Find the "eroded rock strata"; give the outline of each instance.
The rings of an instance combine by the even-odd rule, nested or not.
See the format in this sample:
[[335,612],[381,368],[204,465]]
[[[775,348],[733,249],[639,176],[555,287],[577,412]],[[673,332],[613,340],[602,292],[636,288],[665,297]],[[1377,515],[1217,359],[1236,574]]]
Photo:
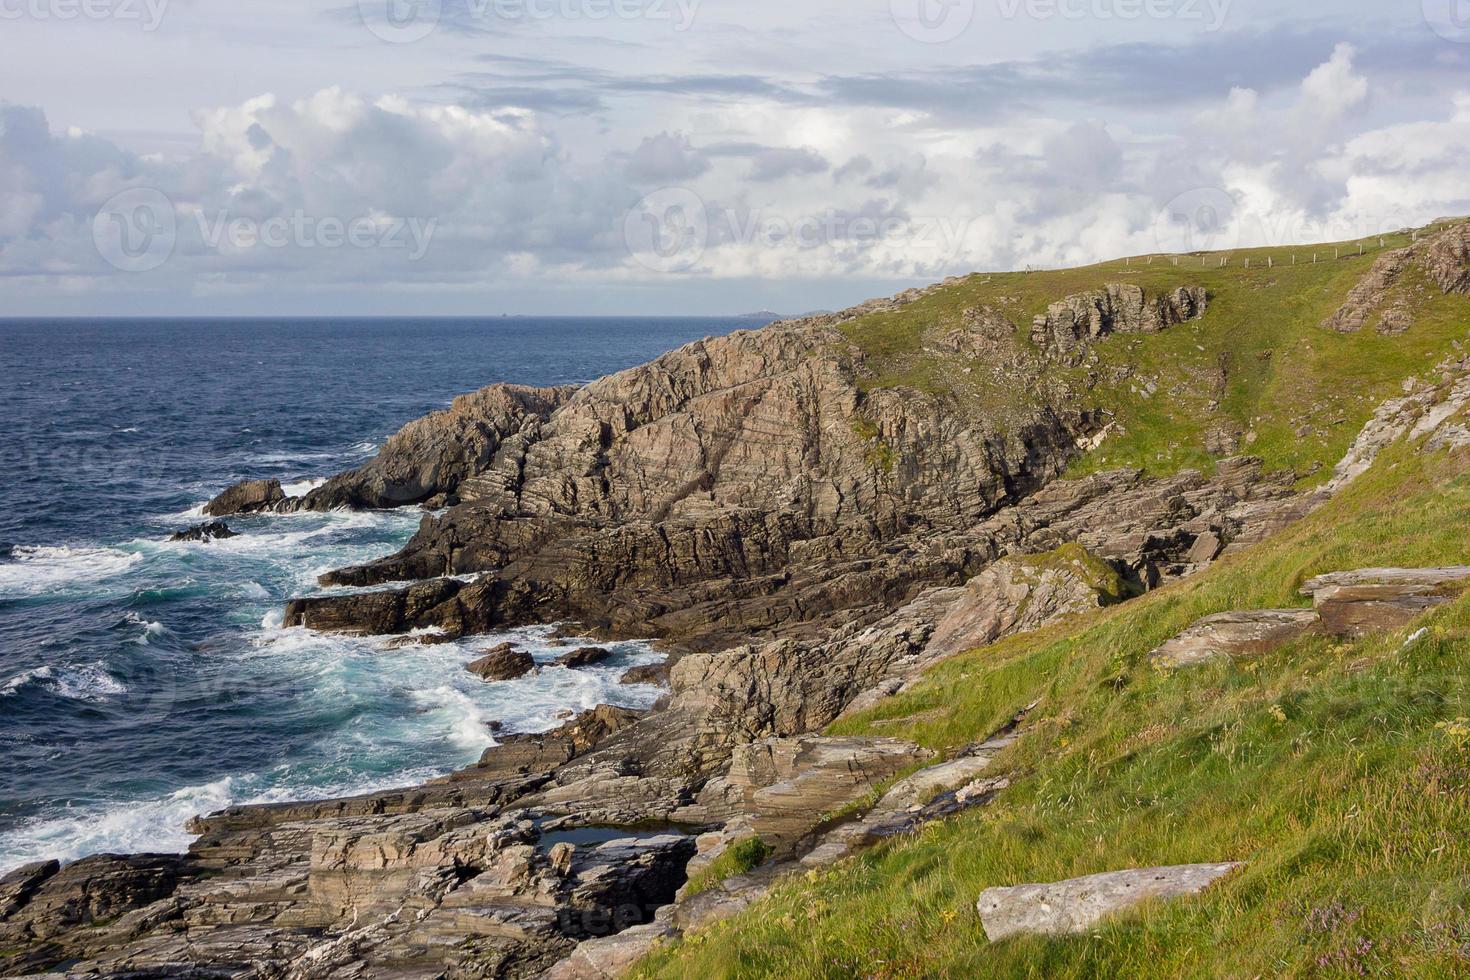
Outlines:
[[[64,968],[75,976],[368,977],[614,976],[659,940],[739,912],[779,879],[990,799],[1008,784],[992,763],[1024,731],[1025,718],[948,760],[896,739],[830,739],[813,734],[839,717],[894,695],[943,657],[1109,604],[1189,575],[1308,513],[1402,434],[1454,440],[1445,421],[1470,398],[1463,362],[1381,410],[1323,492],[1297,495],[1295,473],[1268,474],[1252,457],[1223,459],[1211,477],[1190,471],[1159,480],[1130,469],[1059,479],[1107,424],[1043,379],[1047,367],[1119,332],[1156,332],[1208,313],[1208,295],[1188,287],[1163,297],[1112,286],[1062,301],[1036,321],[1030,348],[1000,312],[974,309],[935,345],[987,359],[1020,381],[1006,412],[986,415],[946,394],[867,385],[865,356],[840,329],[848,317],[917,301],[922,291],[850,311],[704,341],[578,390],[494,386],[404,428],[373,461],[297,499],[266,482],[233,487],[210,505],[210,513],[420,505],[436,509],[401,553],[323,577],[325,583],[378,589],[291,602],[286,625],[371,634],[459,637],[513,625],[574,621],[599,637],[656,636],[674,653],[666,698],[649,714],[599,707],[544,735],[506,736],[473,767],[418,787],[335,800],[232,808],[191,822],[199,838],[186,856],[92,857],[70,866],[30,865],[0,879],[0,974]],[[1320,617],[1372,629],[1438,602],[1447,584],[1375,573],[1376,578],[1316,582]],[[771,839],[776,861],[695,890],[687,881],[751,834]],[[478,667],[495,678],[527,668],[526,657],[507,651]],[[1430,269],[1452,245],[1423,250]],[[1368,596],[1373,617],[1344,605]],[[1443,288],[1463,288],[1454,276],[1433,274]]]

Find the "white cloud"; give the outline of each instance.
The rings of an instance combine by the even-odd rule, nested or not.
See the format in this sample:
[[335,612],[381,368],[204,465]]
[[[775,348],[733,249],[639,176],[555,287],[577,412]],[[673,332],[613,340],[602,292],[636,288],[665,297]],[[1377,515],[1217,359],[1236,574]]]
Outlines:
[[1306,111],[1325,113],[1332,117],[1337,117],[1359,106],[1369,97],[1369,80],[1355,72],[1353,63],[1358,51],[1352,44],[1343,42],[1337,45],[1330,60],[1316,68],[1302,83]]
[[[1062,59],[1042,64],[1008,62],[890,76],[852,74],[838,82],[796,68],[782,81],[725,71],[654,79],[530,58],[496,65],[500,87],[579,97],[523,100],[544,109],[508,108],[473,96],[473,87],[383,93],[361,84],[252,93],[193,111],[193,136],[156,155],[130,151],[125,141],[52,130],[36,109],[0,108],[0,269],[23,298],[93,293],[99,307],[121,294],[211,297],[313,296],[324,313],[337,296],[367,297],[411,307],[447,296],[543,294],[555,304],[580,293],[595,304],[618,289],[620,308],[688,309],[721,283],[804,283],[811,308],[973,269],[1073,264],[1178,245],[1158,238],[1160,209],[1180,193],[1205,194],[1222,219],[1221,245],[1346,236],[1377,221],[1409,223],[1468,208],[1464,161],[1470,158],[1470,94],[1441,94],[1408,112],[1365,49],[1329,38],[1288,77],[1247,61],[1248,40],[1236,43],[1244,66],[1206,97],[1169,92],[1145,111],[1103,111]],[[164,266],[127,275],[103,262],[92,242],[92,218],[111,195],[129,187],[156,187],[174,200],[180,217],[177,247]],[[318,247],[310,236],[276,248],[209,239],[220,218],[256,221],[433,223],[433,240],[418,262],[393,249]],[[645,194],[686,187],[703,199],[712,233],[705,248],[671,275],[630,252],[623,235],[629,211]],[[1147,49],[1078,53],[1088,69],[1077,78],[1152,92]],[[1016,100],[974,114],[976,96],[952,77]],[[594,113],[562,112],[572,103],[603,106]],[[1391,99],[1394,120],[1373,115]],[[751,307],[770,304],[731,289]]]

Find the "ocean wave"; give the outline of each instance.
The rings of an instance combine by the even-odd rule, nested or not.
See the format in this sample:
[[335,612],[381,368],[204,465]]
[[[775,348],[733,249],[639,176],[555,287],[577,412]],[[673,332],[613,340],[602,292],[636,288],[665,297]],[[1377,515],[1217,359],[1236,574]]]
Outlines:
[[167,630],[160,622],[148,620],[134,612],[129,612],[125,617],[125,622],[129,624],[142,627],[141,635],[135,638],[132,642],[139,645],[150,645],[152,638],[163,635]]
[[480,751],[495,744],[490,732],[490,722],[497,719],[491,716],[489,707],[476,703],[467,693],[448,685],[412,692],[413,701],[425,709],[425,719],[429,725],[442,731],[449,742],[461,750]]
[[184,829],[190,819],[238,805],[256,805],[348,797],[409,786],[442,775],[444,771],[428,768],[408,769],[386,776],[362,776],[320,781],[313,772],[301,772],[286,764],[268,772],[229,776],[142,801],[86,804],[66,808],[63,813],[45,816],[24,823],[0,836],[0,875],[32,861],[55,859],[68,862],[97,853],[185,853],[197,836]]
[[101,582],[126,572],[143,558],[142,554],[109,548],[87,547],[68,547],[20,546],[13,549],[10,562],[0,564],[0,598],[23,598],[54,592],[73,585]]
[[102,663],[59,667],[47,665],[25,671],[0,685],[0,697],[8,697],[20,694],[28,687],[38,687],[62,698],[91,703],[99,703],[127,693],[127,687],[113,677]]
[[309,478],[283,485],[282,490],[289,497],[300,497],[326,484],[326,479],[313,479]]
[[0,873],[31,861],[50,859],[70,861],[95,853],[183,853],[196,836],[184,831],[185,822],[198,814],[212,812],[231,805],[233,777],[226,777],[207,784],[185,788],[159,799],[120,804],[78,806],[60,815],[38,819],[22,825],[0,838]]

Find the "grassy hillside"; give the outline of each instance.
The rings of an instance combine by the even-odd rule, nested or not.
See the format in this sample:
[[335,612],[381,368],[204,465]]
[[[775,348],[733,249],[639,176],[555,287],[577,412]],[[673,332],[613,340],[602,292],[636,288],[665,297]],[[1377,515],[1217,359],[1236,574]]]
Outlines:
[[1006,315],[1027,347],[1032,319],[1057,300],[1114,283],[1134,283],[1153,295],[1184,286],[1204,286],[1211,296],[1205,317],[1155,335],[1116,335],[1095,346],[1098,363],[1047,372],[1075,392],[1080,406],[1115,412],[1120,423],[1099,450],[1078,461],[1073,475],[1128,465],[1162,476],[1190,466],[1210,472],[1217,454],[1206,450],[1208,432],[1222,427],[1242,437],[1238,451],[1262,456],[1270,469],[1295,469],[1308,484],[1322,481],[1377,405],[1396,391],[1404,378],[1430,370],[1465,334],[1470,318],[1470,296],[1449,296],[1406,280],[1416,324],[1403,336],[1381,336],[1370,328],[1349,335],[1330,332],[1319,327],[1384,251],[1410,244],[1410,234],[1370,239],[1360,257],[1357,243],[1168,256],[1141,256],[1078,269],[1025,273],[979,274],[948,284],[897,310],[872,313],[843,325],[848,337],[869,354],[872,387],[907,386],[956,394],[959,402],[978,412],[1001,413],[1027,394],[1005,384],[986,385],[987,364],[958,362],[927,343],[962,324],[965,311],[990,307]]
[[[1022,706],[1040,699],[1026,735],[1000,762],[1014,782],[993,804],[788,884],[738,918],[655,954],[637,973],[649,977],[1053,977],[1470,976],[1470,691],[1470,597],[1427,616],[1428,633],[1408,643],[1412,630],[1351,644],[1309,638],[1256,660],[1162,675],[1148,666],[1147,652],[1203,615],[1231,609],[1302,605],[1298,585],[1316,573],[1368,566],[1470,564],[1470,454],[1427,454],[1400,444],[1327,507],[1277,537],[1194,578],[1125,604],[957,657],[935,669],[917,689],[833,729],[833,734],[880,734],[952,750],[987,736]],[[1196,332],[1146,338],[1128,355],[1162,360],[1164,374],[1184,373],[1227,351],[1243,365],[1224,404],[1259,433],[1254,449],[1283,466],[1334,459],[1385,390],[1432,358],[1430,339],[1464,331],[1467,319],[1432,300],[1428,318],[1402,337],[1328,336],[1315,327],[1364,266],[1345,264],[1323,270],[1201,276],[1219,300]],[[1249,867],[1197,899],[1147,908],[1078,938],[986,941],[974,904],[986,886],[1050,881],[1121,868],[1242,860]],[[1108,447],[1108,460],[1166,468],[1199,460],[1187,404],[1155,400],[1159,413]],[[1053,288],[1023,292],[1038,276],[968,284],[921,301],[936,318],[974,301],[981,290],[1009,291],[1029,313]],[[1115,279],[1127,266],[1055,274],[1068,291]],[[918,362],[896,342],[884,349],[897,384]],[[1186,279],[1171,268],[1144,273],[1155,288]],[[1321,420],[1311,438],[1291,434],[1304,411]],[[853,327],[877,350],[881,323]]]

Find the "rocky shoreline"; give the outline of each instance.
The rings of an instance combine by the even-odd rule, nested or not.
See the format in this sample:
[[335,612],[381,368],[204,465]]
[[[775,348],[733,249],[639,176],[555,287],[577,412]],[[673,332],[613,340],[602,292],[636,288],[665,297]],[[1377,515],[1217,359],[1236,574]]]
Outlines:
[[[544,735],[506,737],[473,767],[421,786],[340,800],[232,808],[191,822],[199,838],[186,856],[105,856],[24,867],[0,880],[0,973],[64,972],[67,976],[372,977],[613,977],[657,941],[739,911],[782,874],[840,859],[866,845],[988,800],[1006,784],[991,762],[1025,729],[1025,709],[1007,729],[947,760],[900,740],[821,737],[831,722],[894,695],[940,659],[1182,580],[1311,512],[1365,469],[1382,448],[1407,433],[1460,440],[1444,422],[1470,402],[1465,360],[1382,407],[1324,488],[1301,494],[1295,473],[1269,473],[1255,457],[1222,458],[1211,476],[1189,470],[1161,480],[1131,469],[1062,480],[1066,468],[1104,435],[1109,420],[1044,381],[1052,364],[1082,365],[1089,348],[1118,333],[1158,333],[1208,313],[1209,295],[1197,286],[1153,297],[1134,286],[1114,285],[1054,303],[1022,343],[1019,327],[986,308],[935,342],[1014,369],[1022,383],[1006,417],[975,415],[941,392],[867,386],[864,354],[838,328],[852,317],[913,302],[925,293],[700,342],[580,389],[495,385],[402,429],[371,462],[295,499],[271,481],[238,485],[205,508],[213,520],[250,512],[422,506],[432,511],[399,554],[322,576],[322,584],[366,590],[293,600],[285,625],[370,635],[462,637],[518,626],[572,621],[596,638],[654,637],[672,654],[667,695],[650,714],[599,707]],[[1217,623],[1161,655],[1173,667],[1213,655]],[[763,842],[760,866],[701,881],[751,838]],[[1224,624],[1258,646],[1281,624],[1250,617]],[[1355,607],[1300,619],[1353,623],[1372,614]],[[523,667],[505,650],[479,665],[487,674]]]

